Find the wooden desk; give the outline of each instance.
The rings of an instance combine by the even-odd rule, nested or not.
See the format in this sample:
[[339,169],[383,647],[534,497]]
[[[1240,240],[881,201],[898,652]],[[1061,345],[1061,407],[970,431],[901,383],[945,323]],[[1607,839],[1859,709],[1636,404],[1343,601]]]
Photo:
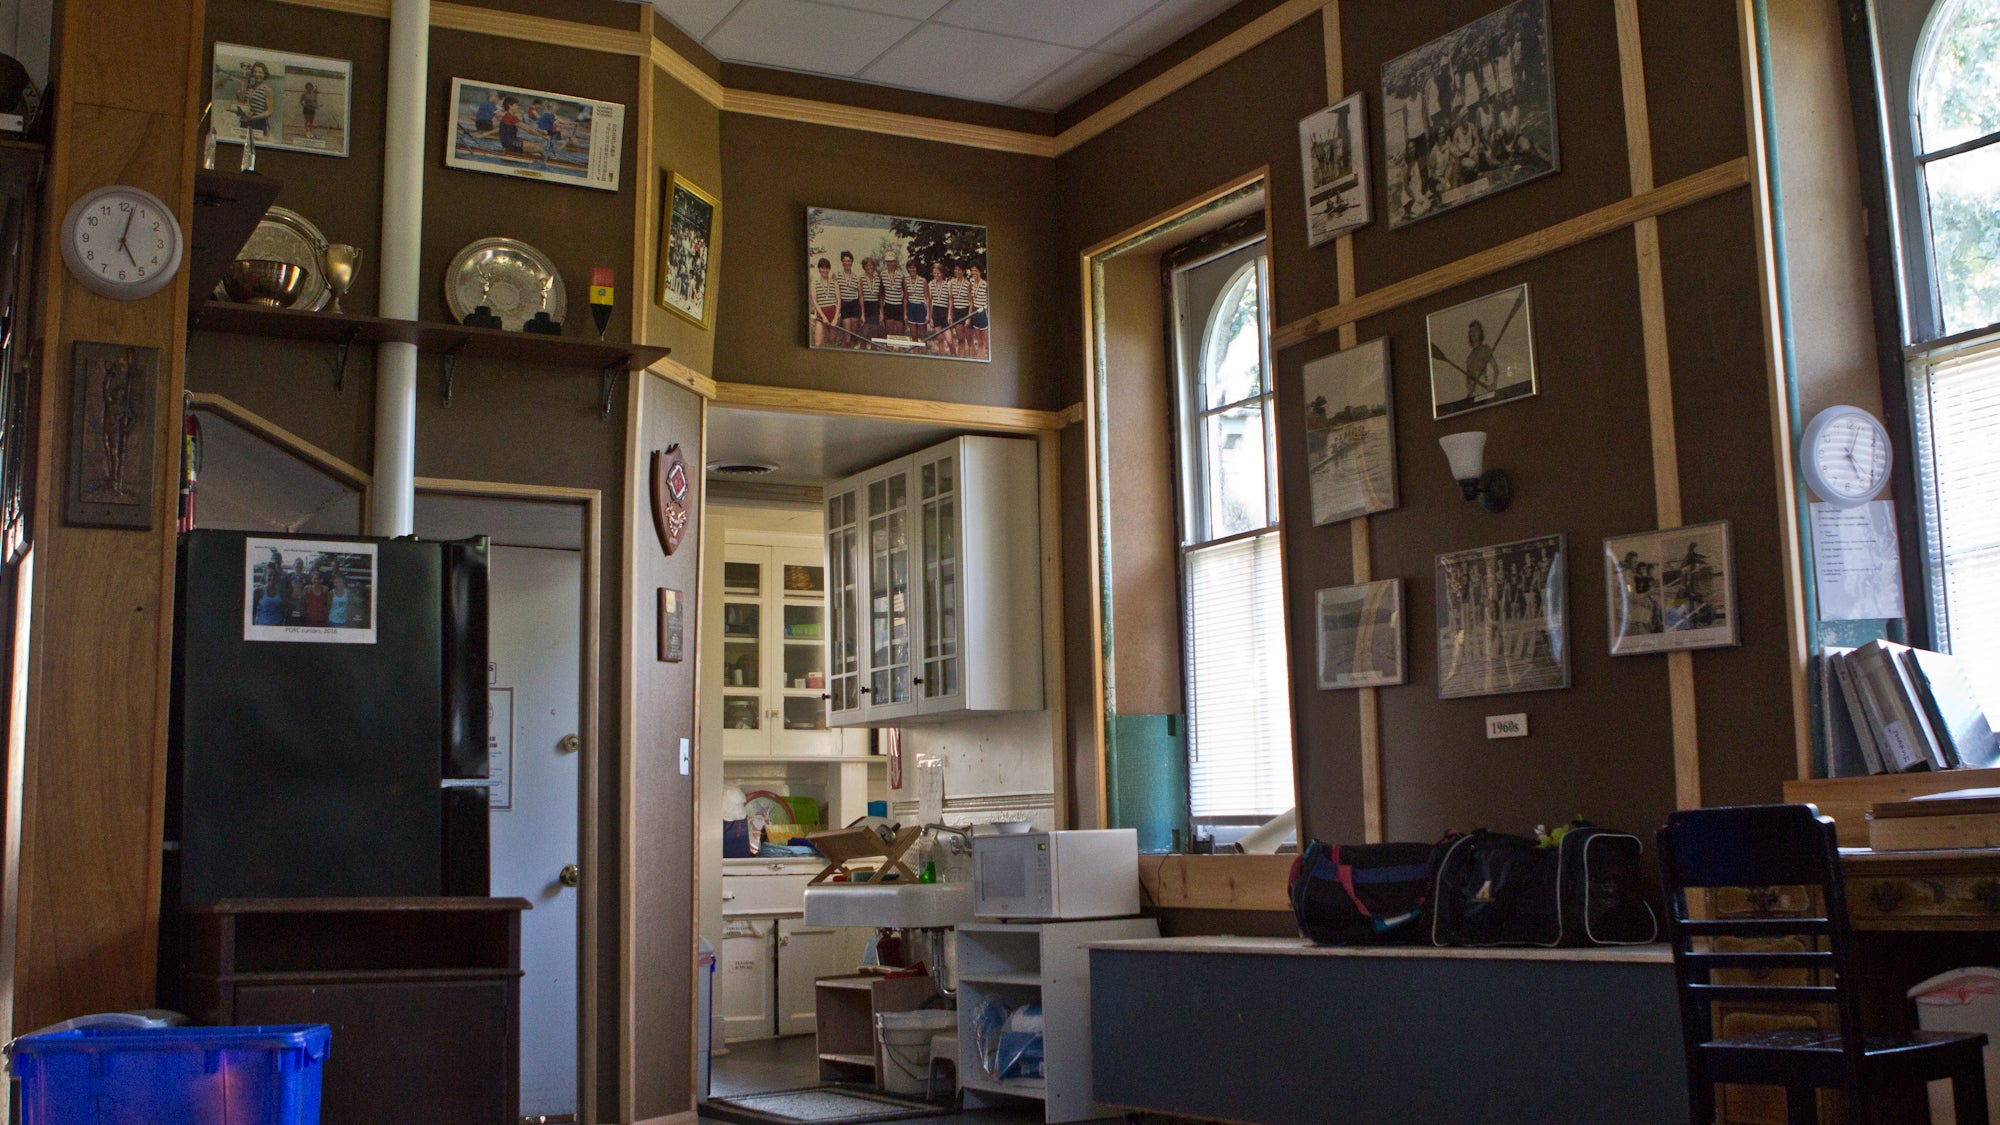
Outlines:
[[1855,930],[1922,931],[2000,931],[2000,848],[1925,851],[1877,852],[1864,849],[1842,849],[1841,859],[1851,921]]

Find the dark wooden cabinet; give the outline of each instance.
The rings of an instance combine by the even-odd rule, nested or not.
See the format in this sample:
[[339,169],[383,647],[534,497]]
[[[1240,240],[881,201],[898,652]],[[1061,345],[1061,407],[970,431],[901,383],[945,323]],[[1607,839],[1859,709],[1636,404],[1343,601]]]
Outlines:
[[324,1068],[322,1120],[328,1125],[368,1125],[393,1120],[512,1125],[518,1121],[520,912],[530,905],[520,898],[427,897],[347,899],[238,899],[187,907],[184,994],[191,1013],[198,1021],[222,1025],[326,1023],[332,1028],[332,1049]]

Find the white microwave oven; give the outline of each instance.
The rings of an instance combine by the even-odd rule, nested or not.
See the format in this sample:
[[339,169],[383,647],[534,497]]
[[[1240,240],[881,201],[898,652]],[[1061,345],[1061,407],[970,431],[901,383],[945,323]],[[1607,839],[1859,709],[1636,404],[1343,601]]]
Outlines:
[[979,835],[973,839],[975,914],[982,919],[1052,920],[1124,917],[1140,913],[1136,830],[1130,829],[1053,831],[1012,835]]

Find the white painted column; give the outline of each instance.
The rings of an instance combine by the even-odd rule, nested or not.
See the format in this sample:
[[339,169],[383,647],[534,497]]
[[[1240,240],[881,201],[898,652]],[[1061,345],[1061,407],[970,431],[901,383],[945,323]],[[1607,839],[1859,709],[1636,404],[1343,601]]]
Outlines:
[[[418,310],[430,0],[392,0],[385,137],[379,316],[416,321]],[[384,342],[377,349],[376,420],[372,532],[379,536],[410,535],[413,524],[417,349],[413,343]]]

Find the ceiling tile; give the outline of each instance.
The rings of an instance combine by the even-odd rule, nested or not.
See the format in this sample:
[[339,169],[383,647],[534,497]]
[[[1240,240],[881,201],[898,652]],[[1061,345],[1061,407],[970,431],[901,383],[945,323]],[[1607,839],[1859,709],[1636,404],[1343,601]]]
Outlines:
[[842,7],[921,20],[932,17],[951,0],[820,0],[820,2]]
[[860,74],[863,80],[1003,104],[1075,57],[1079,52],[1069,48],[976,31],[926,24]]
[[915,21],[796,0],[746,0],[704,43],[721,58],[747,63],[842,76],[852,76],[919,25]]
[[683,32],[698,42],[710,33],[738,4],[741,0],[652,0],[656,9]]
[[1157,0],[1091,0],[1086,4],[1070,0],[955,0],[936,17],[939,23],[1080,48],[1092,47],[1153,7]]
[[1059,110],[1133,65],[1134,60],[1128,57],[1097,52],[1086,52],[1054,72],[1014,100],[1015,104],[1029,108],[1051,112]]
[[1162,0],[1157,6],[1097,45],[1098,50],[1143,58],[1152,54],[1173,42],[1233,5],[1237,0]]

